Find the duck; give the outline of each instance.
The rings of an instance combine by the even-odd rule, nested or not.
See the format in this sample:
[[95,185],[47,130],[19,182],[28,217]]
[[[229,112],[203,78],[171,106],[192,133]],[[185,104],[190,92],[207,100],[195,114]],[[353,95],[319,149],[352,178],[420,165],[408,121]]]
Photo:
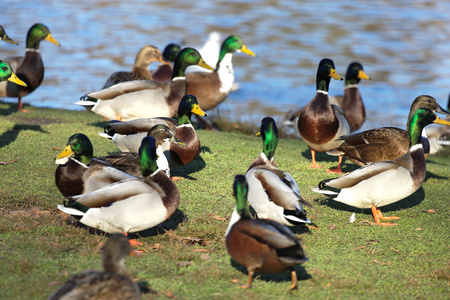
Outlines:
[[98,229],[106,233],[121,232],[128,234],[145,230],[155,226],[168,219],[177,210],[180,199],[180,195],[176,184],[166,175],[164,171],[158,168],[155,140],[151,135],[143,139],[139,151],[139,155],[141,164],[142,178],[138,178],[130,175],[128,179],[113,183],[91,192],[75,196],[67,197],[63,205],[59,204],[58,209],[72,215],[81,217],[80,222],[89,227]]
[[311,224],[310,220],[306,217],[306,213],[303,209],[303,205],[313,207],[311,204],[304,200],[300,194],[299,188],[293,177],[288,173],[277,168],[274,160],[274,156],[278,141],[278,129],[274,119],[270,117],[266,117],[261,120],[260,131],[257,135],[262,137],[263,150],[259,156],[253,162],[248,169],[245,175],[247,182],[249,186],[248,201],[260,219],[272,219],[284,225],[289,226],[304,224]]
[[14,57],[9,60],[6,60],[11,66],[19,78],[27,84],[27,86],[20,86],[13,83],[4,82],[0,82],[0,97],[11,97],[18,98],[18,110],[26,112],[23,107],[21,98],[31,93],[42,83],[44,76],[44,67],[40,53],[40,42],[44,39],[60,47],[60,43],[54,39],[49,30],[44,24],[36,23],[29,30],[27,34],[25,57]]
[[361,167],[338,178],[322,180],[317,187],[312,191],[324,194],[330,197],[334,200],[351,206],[364,209],[370,207],[376,224],[383,226],[393,226],[397,223],[381,223],[380,219],[383,220],[396,220],[400,217],[384,217],[379,208],[394,203],[411,195],[421,187],[426,175],[426,165],[423,146],[421,142],[422,137],[421,133],[425,126],[433,123],[446,125],[450,126],[450,121],[440,119],[432,110],[425,108],[419,108],[414,113],[410,120],[409,135],[409,151],[402,156],[392,160],[378,162]]
[[294,268],[308,260],[300,244],[299,239],[291,232],[289,228],[276,221],[269,219],[253,219],[250,214],[248,209],[247,198],[249,187],[245,175],[236,175],[233,184],[233,190],[236,201],[236,209],[239,217],[228,232],[225,239],[227,251],[232,258],[238,263],[246,267],[248,274],[247,284],[242,287],[247,288],[252,288],[253,276],[255,272],[266,273],[279,273],[290,270],[291,273],[292,283],[289,290],[296,289],[298,282],[297,275]]
[[188,164],[196,158],[200,150],[200,140],[195,129],[192,125],[191,121],[192,113],[201,116],[207,116],[207,113],[202,110],[197,102],[197,98],[193,95],[184,95],[180,103],[178,109],[178,118],[145,118],[128,121],[116,122],[110,122],[105,130],[106,134],[100,134],[103,136],[111,139],[122,152],[136,152],[142,139],[147,135],[148,130],[157,124],[163,124],[169,127],[173,131],[175,136],[186,144],[186,146],[179,145],[172,143],[162,143],[163,151],[167,158],[170,167],[176,167]]
[[3,41],[17,45],[20,45],[17,42],[12,39],[7,35],[5,30],[3,26],[1,24],[0,26],[0,40],[4,40]]
[[12,82],[12,83],[26,87],[27,85],[26,83],[19,79],[15,73],[13,71],[11,66],[5,61],[0,60],[0,82],[7,81]]
[[[339,139],[342,143],[337,147],[328,151],[327,154],[332,155],[338,155],[347,159],[360,166],[382,161],[391,160],[395,159],[404,155],[408,152],[410,144],[409,129],[411,120],[415,113],[420,108],[427,108],[434,112],[450,116],[450,113],[441,107],[433,97],[428,95],[418,95],[411,105],[406,125],[406,130],[395,127],[382,127],[348,135],[342,135]],[[425,154],[429,153],[429,145],[425,149]],[[429,144],[427,140],[423,138],[421,142]]]
[[133,279],[131,275],[127,270],[124,264],[124,259],[129,255],[135,256],[139,255],[137,251],[133,249],[127,236],[120,233],[111,234],[111,235],[104,245],[102,253],[102,271],[96,270],[87,270],[72,276],[59,288],[50,295],[46,300],[69,299],[125,299],[134,300],[141,299],[141,292],[138,284]]
[[[165,172],[167,176],[170,176],[170,170],[169,163],[163,151],[162,145],[165,143],[179,145],[186,148],[186,144],[177,138],[169,127],[164,124],[157,124],[148,131],[147,136],[154,136],[157,149],[158,160],[157,163],[159,168]],[[141,176],[141,167],[138,152],[119,152],[108,156],[96,157],[96,159],[103,161],[122,171],[137,177]]]
[[[137,177],[141,177],[142,175],[140,166],[133,157],[139,154],[131,154],[122,156],[119,154],[113,154],[109,156],[97,157],[93,156],[93,146],[89,138],[85,135],[81,133],[76,133],[69,137],[66,146],[60,154],[56,157],[55,162],[58,166],[55,172],[55,183],[59,191],[66,197],[73,196],[93,191],[110,184],[121,180],[128,179],[130,175]],[[149,135],[155,137],[158,157],[157,163],[159,168],[163,170],[170,176],[170,170],[166,157],[164,156],[161,144],[166,141],[166,136],[172,136],[171,142],[181,142],[173,136],[172,131],[160,127],[156,127],[149,131]],[[124,163],[125,156],[130,159],[128,163]]]
[[[172,70],[172,65],[178,53],[181,49],[181,46],[175,43],[169,43],[165,48],[162,54],[163,59],[166,63],[161,63],[155,70],[151,72],[152,77],[154,81],[163,82],[167,82],[171,80],[172,74],[173,68]],[[203,67],[198,67],[201,68]]]
[[361,79],[367,80],[371,80],[371,77],[364,72],[362,64],[358,62],[353,62],[348,66],[345,78],[345,87],[343,96],[338,96],[330,97],[330,103],[338,105],[344,112],[344,115],[350,127],[350,132],[353,132],[359,129],[365,121],[366,115],[365,109],[359,89],[358,85]]
[[191,94],[196,96],[201,107],[206,111],[214,108],[226,99],[229,93],[231,92],[234,80],[234,73],[232,63],[232,57],[234,52],[242,52],[251,56],[256,56],[256,54],[247,47],[240,36],[232,35],[225,39],[220,49],[219,59],[213,72],[189,72],[186,74],[187,90],[187,94]]
[[213,68],[204,62],[199,52],[193,48],[183,48],[177,55],[174,65],[171,82],[166,83],[144,80],[139,80],[124,82],[96,92],[90,93],[82,97],[82,101],[74,103],[87,107],[92,107],[92,111],[110,120],[116,119],[126,121],[141,118],[164,117],[174,117],[177,111],[181,98],[186,94],[187,84],[184,72],[187,67],[191,65],[199,65],[207,69],[213,70]]
[[[339,146],[343,142],[338,140],[339,137],[350,133],[350,128],[348,123],[341,108],[335,105],[330,105],[328,94],[329,86],[331,78],[338,80],[344,80],[336,71],[334,62],[328,58],[324,58],[319,63],[316,78],[316,82],[317,92],[315,96],[305,107],[300,114],[297,123],[297,128],[301,137],[311,149],[312,161],[310,167],[317,168],[322,167],[317,164],[315,157],[315,151],[326,152]],[[342,157],[339,157],[339,163],[337,168],[332,170],[327,170],[328,172],[337,173],[342,173],[341,169]]]
[[[450,145],[450,129],[446,127],[438,126],[434,126],[432,125],[425,128],[424,134],[428,139],[430,145],[430,149],[429,154],[437,154],[442,150]],[[450,96],[449,94],[447,105],[447,111],[450,111]],[[449,115],[445,119],[450,120]]]
[[142,47],[136,56],[133,68],[132,68],[131,72],[122,71],[111,74],[102,88],[103,89],[109,87],[118,83],[123,82],[135,80],[153,80],[152,74],[151,74],[149,69],[149,65],[154,62],[159,62],[165,65],[170,65],[170,63],[163,60],[162,55],[160,51],[157,47],[151,45],[147,45]]

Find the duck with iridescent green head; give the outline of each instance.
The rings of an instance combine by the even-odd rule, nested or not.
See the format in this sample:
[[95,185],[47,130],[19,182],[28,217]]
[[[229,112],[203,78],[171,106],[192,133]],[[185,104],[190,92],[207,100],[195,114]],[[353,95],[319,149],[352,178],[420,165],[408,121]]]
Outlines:
[[4,40],[3,41],[17,45],[18,45],[18,43],[10,38],[6,33],[6,32],[3,26],[1,24],[0,26],[0,40]]

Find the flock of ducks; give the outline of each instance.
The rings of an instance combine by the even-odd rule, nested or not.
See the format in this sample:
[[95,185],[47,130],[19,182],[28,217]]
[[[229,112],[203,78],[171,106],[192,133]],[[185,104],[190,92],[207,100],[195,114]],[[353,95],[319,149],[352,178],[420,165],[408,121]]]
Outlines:
[[[86,135],[78,132],[69,138],[66,146],[56,159],[55,183],[66,200],[57,207],[65,213],[76,216],[81,223],[111,234],[103,253],[103,271],[89,271],[75,275],[49,298],[105,296],[108,292],[123,293],[122,299],[139,299],[142,288],[135,283],[123,266],[122,260],[132,249],[126,234],[151,228],[168,219],[176,210],[180,202],[180,194],[174,178],[170,176],[170,168],[185,165],[193,161],[200,151],[200,140],[191,122],[191,115],[206,116],[206,111],[219,105],[232,90],[234,81],[232,57],[235,52],[242,52],[251,56],[255,56],[239,36],[228,36],[221,45],[215,69],[206,63],[198,50],[169,44],[162,54],[155,46],[145,46],[138,53],[131,72],[116,72],[109,77],[101,90],[85,94],[78,103],[110,120],[101,135],[111,140],[122,152],[102,157],[94,156],[94,147]],[[340,157],[338,168],[329,172],[341,173],[342,158],[346,158],[362,167],[340,177],[324,180],[313,191],[324,194],[335,200],[357,208],[371,208],[376,225],[392,226],[397,224],[379,220],[395,220],[399,217],[384,217],[379,208],[403,199],[414,193],[423,183],[426,173],[426,157],[434,142],[421,136],[425,127],[433,123],[450,125],[450,121],[440,119],[435,113],[450,115],[432,96],[420,95],[412,103],[405,129],[386,127],[354,133],[365,121],[365,111],[358,85],[361,79],[370,79],[359,62],[350,63],[346,74],[344,95],[340,97],[328,97],[330,79],[343,80],[331,59],[325,58],[319,62],[316,78],[317,93],[307,105],[292,113],[288,119],[297,119],[298,132],[311,150],[313,168],[320,167],[315,160],[315,151],[323,152]],[[273,117],[264,117],[258,134],[262,141],[262,152],[250,165],[245,174],[235,176],[233,187],[236,204],[226,231],[226,248],[233,259],[248,269],[248,283],[243,287],[252,287],[254,272],[270,273],[291,272],[292,281],[291,290],[297,287],[296,266],[307,261],[298,239],[288,227],[311,223],[303,207],[316,208],[301,196],[299,187],[292,176],[276,166],[274,157],[278,142],[278,129]],[[30,93],[42,82],[44,69],[39,53],[39,42],[45,39],[59,46],[44,24],[34,24],[28,32],[26,53],[24,59],[17,59],[14,68],[4,61],[0,61],[0,97],[18,97],[19,110],[23,110],[20,98]],[[6,34],[0,25],[0,39],[15,44]],[[187,67],[196,65],[207,70],[186,72]],[[161,65],[153,72],[149,72],[149,64],[155,62]],[[249,204],[254,212],[254,217],[249,211]]]

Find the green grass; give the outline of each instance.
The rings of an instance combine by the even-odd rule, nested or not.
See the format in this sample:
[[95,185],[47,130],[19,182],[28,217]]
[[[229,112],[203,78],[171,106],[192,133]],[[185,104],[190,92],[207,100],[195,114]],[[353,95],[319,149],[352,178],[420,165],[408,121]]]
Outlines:
[[[430,157],[427,162],[427,180],[418,191],[406,199],[383,208],[383,214],[401,216],[396,227],[383,228],[371,225],[372,219],[369,211],[354,208],[337,203],[310,191],[320,181],[330,176],[322,170],[309,169],[310,156],[306,143],[297,139],[281,139],[275,156],[279,168],[291,173],[298,183],[303,196],[318,209],[307,212],[317,228],[295,227],[291,228],[302,240],[302,246],[310,260],[296,269],[299,277],[299,288],[289,293],[290,274],[263,275],[255,280],[253,289],[243,290],[238,285],[246,282],[247,277],[242,268],[231,261],[224,244],[224,235],[229,220],[220,220],[230,216],[234,206],[232,183],[235,175],[244,173],[250,164],[261,152],[261,139],[252,135],[198,130],[203,151],[191,165],[171,170],[173,174],[187,177],[177,183],[181,196],[179,210],[161,226],[142,232],[137,236],[147,253],[140,258],[130,257],[125,261],[129,270],[138,280],[147,280],[154,291],[143,299],[175,297],[179,299],[336,299],[400,299],[441,299],[448,298],[450,273],[448,186],[450,174],[450,151]],[[72,133],[83,132],[91,138],[96,155],[104,155],[118,151],[113,143],[97,135],[105,123],[103,118],[88,112],[58,110],[29,107],[30,113],[15,112],[16,105],[0,102],[0,161],[16,161],[0,168],[0,299],[43,299],[73,274],[89,268],[100,268],[99,245],[108,238],[105,234],[93,233],[73,219],[59,212],[55,206],[64,200],[54,184],[55,158]],[[337,159],[321,154],[318,159],[324,167],[335,167]],[[357,221],[351,225],[348,220],[352,212],[356,212]],[[354,170],[356,165],[345,163],[344,171]],[[200,238],[202,243],[189,242]]]

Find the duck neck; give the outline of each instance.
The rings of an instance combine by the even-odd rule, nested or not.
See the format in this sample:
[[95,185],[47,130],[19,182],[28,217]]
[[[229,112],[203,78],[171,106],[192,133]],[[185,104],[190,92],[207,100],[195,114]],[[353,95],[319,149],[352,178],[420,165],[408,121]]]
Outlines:
[[187,67],[180,63],[180,61],[176,60],[174,63],[174,65],[172,73],[172,80],[177,77],[185,77],[185,71]]
[[178,125],[183,125],[192,124],[191,121],[191,114],[183,114],[178,117]]
[[330,81],[331,78],[329,77],[325,79],[321,78],[322,77],[317,77],[316,80],[316,85],[317,91],[320,91],[328,93],[328,92]]

